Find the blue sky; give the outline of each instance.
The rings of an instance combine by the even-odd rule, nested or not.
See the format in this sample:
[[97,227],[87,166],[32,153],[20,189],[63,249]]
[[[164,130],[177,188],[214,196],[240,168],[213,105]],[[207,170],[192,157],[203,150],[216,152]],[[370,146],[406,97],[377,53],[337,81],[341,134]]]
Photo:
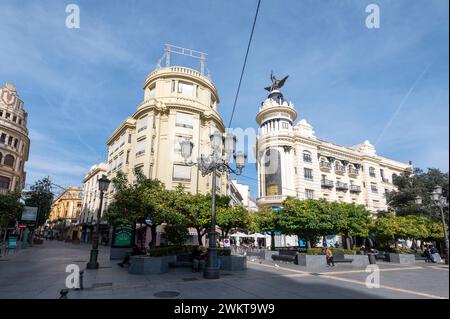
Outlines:
[[[229,120],[257,1],[253,0],[113,1],[39,1],[0,0],[0,83],[14,82],[28,112],[31,143],[30,159],[26,166],[28,183],[48,175],[61,186],[81,185],[82,178],[91,165],[106,159],[106,140],[122,120],[133,112],[143,98],[142,85],[147,74],[154,69],[166,42],[209,53],[208,67],[221,99],[219,109],[226,124]],[[318,137],[343,145],[354,145],[367,139],[376,145],[378,154],[402,161],[412,160],[417,167],[437,167],[448,172],[449,154],[449,82],[449,33],[448,0],[347,1],[281,0],[262,0],[258,19],[232,127],[256,127],[255,116],[261,101],[267,96],[263,87],[269,84],[270,69],[279,77],[290,74],[283,90],[284,96],[295,104],[300,119],[304,118],[313,126]],[[381,29],[369,29],[365,27],[366,7],[371,2],[380,6]],[[81,29],[67,29],[65,6],[71,2],[80,6]],[[256,197],[256,181],[240,176],[241,182],[251,185],[252,195]],[[256,179],[255,164],[246,166],[245,175]],[[175,57],[175,64],[192,65],[192,61]]]

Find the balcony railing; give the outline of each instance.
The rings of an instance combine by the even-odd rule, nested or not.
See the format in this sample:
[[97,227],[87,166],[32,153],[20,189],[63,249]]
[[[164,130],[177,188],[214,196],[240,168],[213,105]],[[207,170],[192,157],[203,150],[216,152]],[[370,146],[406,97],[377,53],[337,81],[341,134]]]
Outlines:
[[320,164],[320,168],[322,169],[331,170],[331,163],[325,161],[321,161]]
[[326,179],[322,179],[321,182],[321,186],[325,188],[332,188],[334,185],[333,181],[331,180]]
[[335,172],[341,174],[345,173],[345,167],[341,165],[336,165],[335,168]]
[[340,190],[344,190],[344,191],[348,190],[348,184],[346,183],[340,182],[336,182],[336,189]]
[[348,169],[348,174],[353,176],[357,176],[359,174],[357,169],[351,167],[349,168]]
[[350,191],[356,193],[362,192],[361,191],[361,187],[358,185],[350,185]]
[[382,180],[384,183],[390,183],[389,180],[389,179],[383,177]]

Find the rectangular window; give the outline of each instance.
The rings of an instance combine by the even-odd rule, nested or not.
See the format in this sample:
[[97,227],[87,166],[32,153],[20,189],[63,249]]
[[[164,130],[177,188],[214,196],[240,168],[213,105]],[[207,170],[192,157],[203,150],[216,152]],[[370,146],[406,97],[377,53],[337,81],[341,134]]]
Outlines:
[[304,178],[308,180],[313,180],[313,174],[312,169],[304,168]]
[[175,90],[176,84],[174,80],[173,79],[172,82],[171,89],[173,93],[177,90]]
[[174,164],[173,167],[173,180],[179,180],[186,181],[190,181],[191,177],[191,167],[189,166],[177,164]]
[[374,193],[378,193],[377,184],[373,183],[371,183],[371,191]]
[[129,156],[130,152],[128,149],[126,156],[126,164],[130,163],[129,162]]
[[3,115],[3,111],[0,111],[0,117],[4,116]]
[[314,199],[314,190],[309,189],[305,189],[305,197],[308,199]]
[[148,96],[149,98],[153,98],[155,97],[156,89],[156,84],[151,87],[150,86]]
[[288,123],[286,122],[282,122],[282,128],[284,129],[288,129],[289,127]]
[[193,115],[191,114],[179,112],[177,112],[176,115],[176,126],[189,128],[193,128]]
[[0,141],[1,143],[5,143],[6,139],[6,134],[4,133],[2,133],[0,137]]
[[13,139],[12,135],[11,137],[10,135],[8,138],[8,145],[12,145]]
[[146,139],[144,139],[139,141],[138,141],[136,145],[136,156],[137,156],[141,155],[145,153],[145,145]]
[[119,147],[123,146],[125,143],[125,138],[126,140],[125,136],[126,137],[125,133],[121,135],[119,139]]
[[148,118],[146,115],[145,117],[138,119],[136,124],[136,128],[138,133],[146,129],[147,129],[147,122]]
[[17,116],[15,114],[13,117],[13,121],[16,122],[17,118]]
[[10,113],[6,113],[6,119],[10,119]]
[[16,138],[14,141],[14,148],[17,148],[18,144],[18,140]]
[[192,84],[184,82],[179,82],[178,85],[178,93],[185,95],[193,96],[193,88],[194,86]]

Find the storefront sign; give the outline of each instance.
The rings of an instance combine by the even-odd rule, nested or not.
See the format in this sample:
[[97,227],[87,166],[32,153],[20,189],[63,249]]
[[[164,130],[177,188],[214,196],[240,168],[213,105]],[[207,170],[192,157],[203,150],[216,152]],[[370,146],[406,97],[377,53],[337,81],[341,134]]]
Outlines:
[[126,225],[128,226],[119,226],[114,228],[113,235],[112,247],[119,247],[123,248],[132,247],[134,243],[134,228],[130,226]]
[[25,206],[23,211],[21,220],[27,222],[36,222],[38,208],[36,207],[29,206]]

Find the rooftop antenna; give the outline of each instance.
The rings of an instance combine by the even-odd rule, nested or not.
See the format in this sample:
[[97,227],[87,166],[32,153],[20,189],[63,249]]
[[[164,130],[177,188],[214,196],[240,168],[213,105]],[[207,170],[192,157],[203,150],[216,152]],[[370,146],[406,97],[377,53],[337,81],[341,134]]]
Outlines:
[[[198,51],[173,45],[169,44],[165,44],[165,59],[166,67],[170,66],[170,63],[171,53],[187,56],[201,60],[200,61],[200,72],[205,75],[205,68],[207,69],[206,65],[207,57],[208,54]],[[160,66],[161,58],[158,63],[158,66]],[[209,76],[209,69],[208,71],[208,78]]]

